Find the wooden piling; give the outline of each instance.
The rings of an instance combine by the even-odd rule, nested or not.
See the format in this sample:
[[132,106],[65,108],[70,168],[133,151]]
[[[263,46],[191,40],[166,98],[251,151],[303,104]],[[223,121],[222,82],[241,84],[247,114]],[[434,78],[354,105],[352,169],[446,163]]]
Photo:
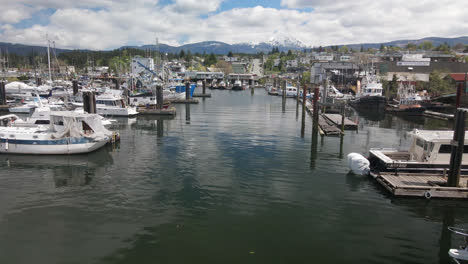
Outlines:
[[448,187],[459,187],[460,174],[462,158],[464,150],[465,132],[465,115],[468,109],[457,109],[453,140],[452,143],[452,147],[450,159],[449,173],[447,183]]
[[341,106],[341,118],[342,116],[341,123],[341,129],[342,133],[344,133],[345,127],[345,106],[344,102]]
[[163,89],[161,85],[157,85],[159,86],[156,86],[156,107],[158,110],[162,110],[163,108],[163,101],[164,103],[163,94]]
[[187,81],[185,85],[186,86],[185,88],[186,100],[189,100],[190,98],[190,82]]
[[74,96],[78,94],[78,82],[77,80],[73,80],[72,82],[73,94]]
[[39,76],[36,80],[36,82],[37,86],[38,86],[42,85],[42,80]]
[[[306,97],[306,87],[305,84],[303,88],[302,105],[302,111],[301,134],[301,138],[304,138],[305,132],[305,118],[306,102],[307,98]],[[298,97],[299,99],[299,96]]]
[[463,86],[464,85],[460,84],[457,86],[456,101],[456,108],[459,108],[460,106],[461,99],[463,91]]
[[7,104],[6,97],[5,84],[2,80],[0,83],[0,105],[5,105]]
[[299,97],[300,93],[300,82],[298,81],[296,81],[297,92],[296,97],[297,102],[299,102],[299,99],[300,95]]
[[206,79],[202,81],[202,94],[205,95],[206,93]]
[[83,92],[83,108],[84,112],[91,113],[96,113],[96,107],[95,92],[93,91],[86,91],[88,92]]
[[314,123],[318,123],[319,111],[318,103],[319,93],[319,87],[315,87],[314,91],[313,106],[313,119]]

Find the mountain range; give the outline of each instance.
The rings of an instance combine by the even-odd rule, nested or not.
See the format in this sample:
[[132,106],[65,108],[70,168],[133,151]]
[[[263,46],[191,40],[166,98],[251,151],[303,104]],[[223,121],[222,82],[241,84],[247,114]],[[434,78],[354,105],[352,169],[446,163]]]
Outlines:
[[[280,51],[297,50],[303,50],[311,47],[296,39],[283,35],[272,37],[268,42],[254,43],[248,43],[228,44],[223,42],[213,41],[208,41],[183,45],[177,47],[164,44],[159,45],[160,52],[165,53],[178,53],[182,50],[194,53],[212,53],[222,55],[228,54],[230,51],[234,53],[240,53],[253,54],[261,52],[268,53],[276,46]],[[369,48],[379,48],[382,44],[386,46],[397,46],[404,47],[409,43],[413,43],[417,45],[425,41],[430,41],[435,46],[445,43],[453,46],[459,43],[468,45],[468,36],[461,36],[463,37],[449,38],[431,37],[414,40],[400,40],[382,43],[373,43],[351,44],[345,46],[358,50],[362,47],[366,49]],[[35,46],[20,44],[4,43],[0,41],[0,49],[4,54],[7,50],[9,54],[14,53],[20,55],[26,55],[32,52],[43,54],[47,52],[47,47]],[[125,46],[119,48],[133,48],[147,50],[156,50],[159,48],[155,45],[145,45],[141,46]],[[70,49],[54,49],[56,54],[71,51]]]

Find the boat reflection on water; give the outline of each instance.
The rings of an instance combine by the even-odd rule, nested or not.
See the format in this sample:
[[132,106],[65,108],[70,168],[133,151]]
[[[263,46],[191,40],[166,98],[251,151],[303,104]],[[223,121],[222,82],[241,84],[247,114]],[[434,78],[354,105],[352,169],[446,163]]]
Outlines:
[[84,186],[89,185],[96,176],[103,175],[103,172],[106,167],[113,164],[113,159],[111,152],[115,146],[108,145],[97,151],[88,154],[78,155],[22,155],[8,154],[0,155],[0,167],[5,166],[9,169],[19,169],[32,170],[30,169],[45,171],[47,175],[52,175],[54,182],[55,188],[70,186]]
[[372,121],[381,121],[385,119],[386,115],[384,109],[379,109],[359,108],[352,108],[354,109],[356,114],[361,117],[367,120]]

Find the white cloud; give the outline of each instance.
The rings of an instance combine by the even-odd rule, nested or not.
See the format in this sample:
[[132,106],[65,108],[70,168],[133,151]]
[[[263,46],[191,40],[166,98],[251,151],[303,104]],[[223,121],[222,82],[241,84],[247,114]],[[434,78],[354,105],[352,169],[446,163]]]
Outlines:
[[[417,1],[389,0],[382,1],[362,0],[351,2],[347,0],[338,0],[333,2],[322,0],[282,0],[283,9],[267,8],[260,6],[249,8],[236,8],[219,13],[215,12],[225,0],[176,0],[170,5],[162,6],[155,0],[134,0],[130,1],[92,0],[71,1],[67,0],[21,0],[13,4],[8,0],[0,0],[5,15],[0,18],[0,25],[3,31],[0,35],[0,41],[44,45],[46,32],[54,39],[59,47],[74,48],[109,49],[132,43],[152,44],[157,36],[160,42],[175,45],[182,41],[192,42],[214,40],[231,43],[268,41],[275,32],[283,32],[310,45],[323,45],[387,41],[399,39],[412,39],[431,36],[452,37],[468,34],[468,17],[463,12],[468,9],[468,1],[428,0]],[[36,25],[25,29],[1,26],[16,23],[31,16],[36,12],[45,8],[53,8],[58,10],[49,17],[50,23],[45,26]],[[313,8],[305,11],[300,8]],[[17,10],[25,11],[19,14]]]

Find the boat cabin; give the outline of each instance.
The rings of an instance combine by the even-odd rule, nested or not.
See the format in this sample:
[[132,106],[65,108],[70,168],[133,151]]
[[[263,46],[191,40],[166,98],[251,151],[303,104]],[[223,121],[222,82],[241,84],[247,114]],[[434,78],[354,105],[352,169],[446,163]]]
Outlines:
[[[412,157],[412,159],[421,162],[425,162],[441,164],[450,163],[450,158],[452,146],[451,147],[451,142],[453,138],[453,131],[441,131],[419,130],[414,130],[411,134],[413,140],[409,150],[409,152]],[[462,161],[464,164],[468,164],[468,137],[465,131],[465,144],[463,152],[463,157]]]

